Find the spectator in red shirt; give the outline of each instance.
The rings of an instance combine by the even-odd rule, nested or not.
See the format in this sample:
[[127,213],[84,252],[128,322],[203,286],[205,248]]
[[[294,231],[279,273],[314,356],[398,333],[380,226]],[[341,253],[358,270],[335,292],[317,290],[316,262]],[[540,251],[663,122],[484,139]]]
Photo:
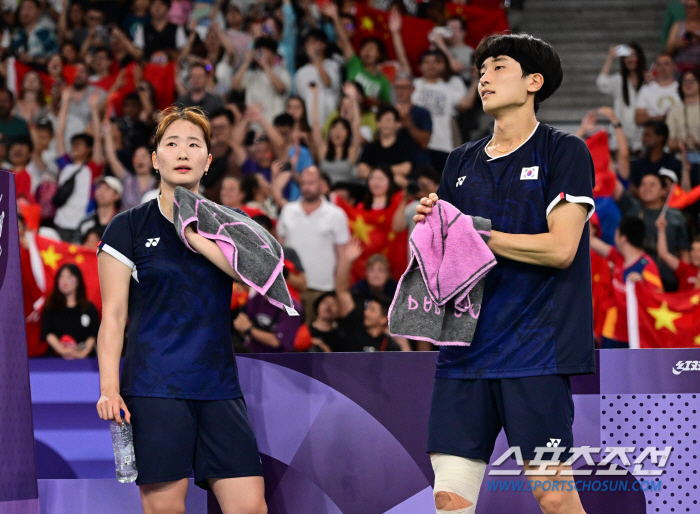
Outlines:
[[11,140],[8,150],[8,158],[12,166],[12,171],[15,175],[15,187],[17,200],[23,200],[30,203],[36,202],[31,192],[31,177],[25,168],[30,162],[33,148],[31,140],[28,136],[19,136]]
[[696,237],[691,243],[690,262],[685,262],[669,252],[666,234],[667,222],[664,214],[661,214],[656,221],[656,226],[658,230],[657,250],[659,258],[673,271],[678,281],[679,286],[678,291],[690,291],[700,288],[700,237]]
[[630,280],[635,281],[644,280],[660,290],[663,290],[658,267],[652,258],[644,252],[642,248],[645,232],[644,222],[637,217],[629,216],[623,218],[615,232],[615,247],[611,246],[594,236],[591,237],[591,249],[600,255],[608,259],[614,266],[612,306],[608,310],[603,330],[602,349],[629,348],[629,341],[626,311],[626,300],[625,281]]

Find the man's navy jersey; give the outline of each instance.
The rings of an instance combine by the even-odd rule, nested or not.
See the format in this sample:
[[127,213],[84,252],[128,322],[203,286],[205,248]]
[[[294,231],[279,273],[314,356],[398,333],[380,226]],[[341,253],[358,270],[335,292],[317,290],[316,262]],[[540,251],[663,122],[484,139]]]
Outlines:
[[121,395],[206,400],[232,399],[242,396],[238,381],[230,331],[230,308],[233,280],[203,256],[190,251],[179,238],[172,222],[163,215],[157,198],[115,216],[106,229],[98,250],[108,253],[132,269],[128,306],[129,330],[120,388]]
[[[587,222],[572,265],[565,269],[527,264],[497,256],[497,265],[486,275],[482,306],[473,341],[470,346],[442,346],[438,357],[436,378],[509,378],[553,374],[595,373],[591,269],[589,250],[589,228]],[[489,137],[468,143],[452,151],[447,161],[438,192],[439,198],[453,204],[465,214],[491,219],[493,230],[513,234],[536,234],[548,232],[547,217],[556,204],[563,201],[587,204],[590,218],[594,208],[593,197],[594,168],[590,154],[584,142],[579,138],[540,123],[529,139],[512,153],[499,157],[490,157],[485,150]]]

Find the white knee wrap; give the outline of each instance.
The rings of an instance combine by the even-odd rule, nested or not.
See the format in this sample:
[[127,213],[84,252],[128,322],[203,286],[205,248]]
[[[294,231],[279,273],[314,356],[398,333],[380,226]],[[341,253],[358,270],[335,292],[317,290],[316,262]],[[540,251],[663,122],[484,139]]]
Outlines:
[[437,453],[431,456],[431,460],[435,475],[434,493],[443,492],[453,493],[469,501],[473,505],[468,508],[450,511],[437,510],[437,514],[474,514],[478,496],[485,472],[486,464],[483,460],[469,459],[446,454]]

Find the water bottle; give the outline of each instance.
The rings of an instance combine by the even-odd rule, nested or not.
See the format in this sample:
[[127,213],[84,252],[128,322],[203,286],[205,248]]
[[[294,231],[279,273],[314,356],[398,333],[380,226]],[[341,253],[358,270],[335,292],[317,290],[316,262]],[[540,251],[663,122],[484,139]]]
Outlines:
[[116,473],[117,480],[122,483],[129,483],[135,481],[138,475],[133,444],[133,433],[132,426],[124,421],[120,425],[115,421],[111,421],[110,428],[115,459]]

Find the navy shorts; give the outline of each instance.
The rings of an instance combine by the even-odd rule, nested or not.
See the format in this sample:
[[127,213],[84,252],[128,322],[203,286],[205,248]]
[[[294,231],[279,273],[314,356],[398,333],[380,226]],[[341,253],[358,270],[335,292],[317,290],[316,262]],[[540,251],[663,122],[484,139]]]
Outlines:
[[551,439],[561,439],[557,446],[573,447],[573,432],[574,406],[568,375],[543,375],[541,376],[500,379],[454,379],[436,378],[432,396],[428,436],[428,452],[442,453],[489,462],[499,432],[503,427],[510,447],[519,446],[524,460],[535,459],[535,446],[546,447]]
[[130,412],[134,436],[134,448],[138,472],[137,485],[166,482],[189,478],[194,470],[195,484],[204,489],[210,489],[207,479],[262,476],[262,466],[255,437],[248,416],[244,398],[221,400],[192,400],[126,396],[124,400]]

